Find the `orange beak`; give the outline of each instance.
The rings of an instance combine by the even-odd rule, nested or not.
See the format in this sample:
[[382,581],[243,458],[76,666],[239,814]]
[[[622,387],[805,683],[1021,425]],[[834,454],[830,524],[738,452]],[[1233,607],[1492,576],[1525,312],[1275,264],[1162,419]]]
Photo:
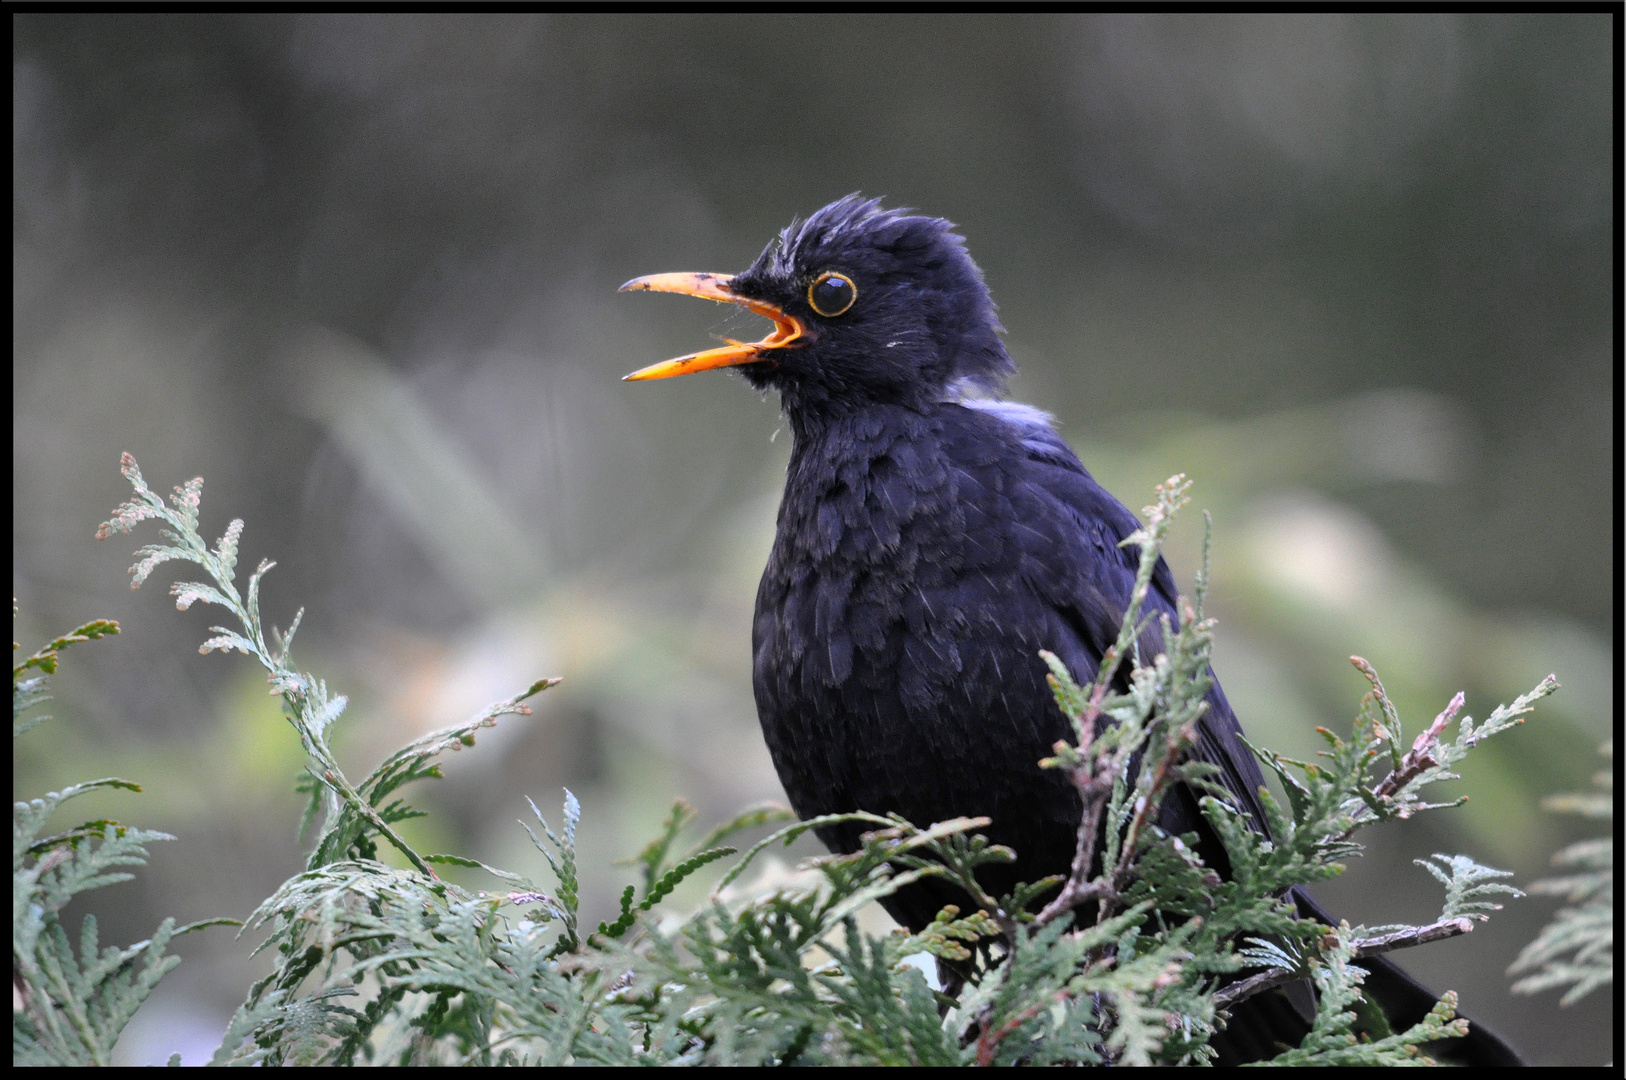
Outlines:
[[618,291],[658,291],[684,294],[742,306],[773,321],[776,327],[768,337],[758,342],[744,343],[728,339],[725,346],[682,356],[646,367],[623,377],[627,381],[659,379],[722,367],[746,364],[771,358],[767,351],[786,347],[804,336],[804,327],[798,319],[773,305],[737,294],[730,289],[731,276],[711,273],[665,273],[636,278],[624,284]]

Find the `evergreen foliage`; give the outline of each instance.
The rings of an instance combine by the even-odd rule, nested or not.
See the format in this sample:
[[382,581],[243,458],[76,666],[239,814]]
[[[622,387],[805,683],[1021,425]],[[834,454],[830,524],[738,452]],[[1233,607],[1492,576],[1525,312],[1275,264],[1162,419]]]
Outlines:
[[[1140,575],[1121,635],[1094,682],[1081,686],[1048,654],[1056,703],[1074,722],[1075,742],[1059,742],[1044,766],[1064,770],[1084,799],[1073,873],[990,897],[975,870],[1016,856],[978,835],[987,818],[919,824],[866,812],[797,822],[783,808],[755,807],[688,844],[696,813],[677,803],[657,837],[631,860],[639,879],[622,893],[619,916],[590,931],[581,923],[576,835],[581,806],[568,791],[557,833],[534,805],[526,828],[552,878],[548,885],[459,856],[416,852],[393,827],[419,813],[400,797],[406,784],[439,776],[438,755],[462,746],[558,680],[549,679],[392,755],[358,783],[347,779],[327,741],[346,700],[290,660],[295,624],[283,635],[261,624],[258,596],[267,561],[236,589],[237,520],[211,550],[196,528],[201,479],[180,486],[166,505],[126,454],[122,468],[135,493],[100,531],[104,537],[156,518],[164,540],[138,550],[134,586],[167,561],[197,564],[209,580],[172,586],[181,610],[198,601],[224,607],[236,625],[215,627],[201,651],[237,650],[260,662],[306,752],[307,827],[321,822],[307,866],[252,913],[276,968],[250,989],[215,1058],[217,1064],[919,1064],[1200,1064],[1213,1058],[1208,1042],[1238,1000],[1305,977],[1319,990],[1313,1031],[1277,1064],[1424,1064],[1421,1045],[1466,1031],[1449,992],[1421,1024],[1389,1032],[1362,999],[1360,957],[1467,932],[1514,889],[1467,857],[1442,855],[1423,866],[1446,887],[1440,919],[1424,926],[1326,927],[1296,918],[1286,890],[1340,874],[1360,828],[1436,808],[1423,798],[1480,741],[1516,724],[1557,684],[1551,677],[1476,727],[1454,700],[1409,746],[1376,672],[1353,657],[1371,685],[1347,738],[1322,730],[1328,748],[1312,763],[1253,750],[1284,783],[1286,803],[1262,794],[1274,839],[1257,835],[1203,766],[1182,760],[1203,710],[1214,623],[1202,613],[1207,563],[1158,657],[1137,656],[1143,599],[1164,537],[1189,485],[1180,476],[1161,486],[1144,528],[1125,541],[1141,548]],[[95,782],[15,808],[17,912],[13,945],[28,1009],[14,1029],[14,1062],[103,1062],[133,1009],[174,961],[161,958],[172,924],[139,946],[99,954],[91,922],[76,960],[53,914],[73,893],[121,878],[106,868],[139,861],[153,835],[98,821],[49,840],[34,839],[54,807]],[[861,907],[927,875],[954,881],[967,896],[920,933],[866,934],[856,918]],[[794,884],[750,885],[746,876],[760,854],[837,820],[868,825],[860,851],[814,859]],[[1166,836],[1156,824],[1161,799],[1179,782],[1207,791],[1200,806],[1225,845],[1232,876],[1224,881],[1195,854],[1195,836]],[[663,906],[682,881],[733,858],[700,909],[684,917]],[[70,635],[14,668],[14,702],[37,702],[40,679]],[[436,864],[480,868],[499,884],[474,892],[436,876]],[[775,823],[783,826],[741,854],[724,840]],[[1121,667],[1128,667],[1127,693],[1110,691]],[[385,847],[400,853],[405,869],[381,860]]]
[[[1615,959],[1613,932],[1615,924],[1613,858],[1614,839],[1612,828],[1603,835],[1574,843],[1554,856],[1554,863],[1581,868],[1578,874],[1539,880],[1530,886],[1531,892],[1560,896],[1569,902],[1523,951],[1508,971],[1512,973],[1535,971],[1514,983],[1513,991],[1528,994],[1568,986],[1559,1003],[1569,1006],[1599,987],[1612,985]],[[1554,796],[1544,801],[1545,808],[1554,811],[1613,821],[1612,778],[1608,771],[1600,771],[1593,779],[1600,791]],[[1612,740],[1599,749],[1606,758],[1612,758]]]
[[[141,791],[140,785],[116,777],[75,784],[13,807],[13,904],[14,996],[13,1065],[107,1066],[119,1034],[163,976],[181,961],[164,953],[174,936],[229,920],[208,920],[177,929],[174,919],[165,919],[149,939],[124,948],[101,946],[96,918],[87,914],[80,924],[77,954],[59,913],[76,895],[132,879],[123,868],[146,863],[149,844],[174,837],[107,819],[88,821],[53,835],[40,835],[57,810],[72,799],[97,790]],[[24,712],[48,700],[47,680],[57,669],[61,649],[120,632],[117,622],[97,619],[51,642],[13,665],[14,740],[49,718],[45,713],[24,717]]]

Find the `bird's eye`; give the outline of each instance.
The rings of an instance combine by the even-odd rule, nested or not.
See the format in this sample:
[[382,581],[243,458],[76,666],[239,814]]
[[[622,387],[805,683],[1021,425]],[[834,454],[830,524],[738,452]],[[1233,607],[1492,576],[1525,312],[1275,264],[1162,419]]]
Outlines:
[[813,310],[822,316],[829,317],[839,316],[851,308],[856,299],[856,287],[850,278],[835,272],[824,272],[808,288],[808,301]]

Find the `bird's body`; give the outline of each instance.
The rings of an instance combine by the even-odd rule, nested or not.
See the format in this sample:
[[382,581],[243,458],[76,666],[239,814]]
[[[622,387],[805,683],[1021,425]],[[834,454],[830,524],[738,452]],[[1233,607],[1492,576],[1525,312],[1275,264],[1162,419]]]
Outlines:
[[[1128,604],[1140,553],[1118,545],[1139,526],[1133,514],[1096,483],[1041,411],[994,399],[1012,366],[983,277],[948,223],[848,197],[793,225],[743,274],[656,275],[627,284],[741,304],[774,320],[775,332],[761,343],[733,343],[635,372],[636,380],[736,364],[749,383],[778,391],[795,438],[773,547],[758,594],[753,625],[754,689],[765,740],[794,809],[803,817],[850,811],[895,812],[920,826],[960,816],[988,816],[990,838],[1017,851],[1017,864],[985,868],[985,889],[998,897],[1020,882],[1068,873],[1082,806],[1066,777],[1037,765],[1071,730],[1045,683],[1041,649],[1057,654],[1080,683],[1094,678]],[[1190,754],[1219,767],[1216,778],[1257,830],[1268,832],[1259,801],[1263,778],[1216,679]],[[1295,1011],[1280,994],[1259,995],[1233,1010],[1232,1030],[1216,1041],[1222,1063],[1252,1060],[1304,1035],[1306,994]],[[1198,855],[1224,876],[1226,855],[1188,788],[1177,784],[1163,804],[1158,823],[1171,834],[1198,833]],[[1391,964],[1377,962],[1368,985],[1397,1022],[1416,1022],[1434,999]],[[892,916],[916,931],[963,894],[929,877],[883,900]],[[1146,611],[1174,615],[1177,596],[1169,567],[1158,563]],[[834,825],[819,835],[836,852],[857,848],[859,828]],[[1138,642],[1148,658],[1162,646],[1155,625]],[[1488,1064],[1517,1060],[1493,1038]],[[1305,896],[1295,896],[1305,917],[1327,918]]]
[[[802,817],[880,807],[922,824],[968,815],[991,817],[990,837],[1020,853],[1017,865],[987,870],[990,891],[1003,896],[1016,882],[1065,871],[1074,850],[1081,803],[1064,775],[1037,766],[1056,741],[1073,735],[1046,686],[1040,649],[1055,651],[1079,680],[1094,678],[1101,655],[1114,639],[1134,581],[1138,552],[1117,546],[1137,525],[1133,516],[1094,481],[1041,413],[1023,406],[968,398],[909,407],[878,404],[850,413],[794,446],[775,541],[757,598],[753,635],[755,693],[765,739],[794,808]],[[891,912],[905,925],[920,926],[958,895],[934,882],[892,899]],[[1173,613],[1173,582],[1160,563],[1149,608]],[[1217,686],[1211,693],[1211,728],[1232,732],[1236,724]],[[837,851],[856,848],[858,828],[836,825],[820,834]]]
[[[1059,712],[1034,696],[1045,690],[1038,650],[1058,647],[1067,631],[1055,601],[1092,569],[1080,560],[1034,562],[1031,554],[1066,527],[1063,510],[1022,478],[1020,432],[990,411],[934,402],[921,409],[877,404],[844,417],[793,448],[774,546],[758,593],[753,630],[754,689],[765,739],[794,808],[803,817],[878,806],[924,824],[973,813],[994,819],[993,836],[1021,852],[1069,852],[1080,806],[1064,777],[1036,765],[1068,725]],[[900,922],[918,925],[937,898],[908,896],[895,903]],[[857,847],[857,827],[833,826],[821,838],[840,851]],[[1088,663],[1088,655],[1074,648],[1073,661]]]

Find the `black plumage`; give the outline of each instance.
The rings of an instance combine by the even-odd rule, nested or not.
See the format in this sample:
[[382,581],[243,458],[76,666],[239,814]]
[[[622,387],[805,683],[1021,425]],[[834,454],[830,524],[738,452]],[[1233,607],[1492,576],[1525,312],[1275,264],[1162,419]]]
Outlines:
[[[1036,763],[1072,732],[1046,687],[1040,649],[1056,652],[1080,682],[1095,677],[1102,653],[1116,638],[1133,583],[1139,552],[1117,546],[1139,522],[1091,476],[1041,411],[993,399],[1013,368],[984,278],[949,223],[853,197],[840,200],[785,230],[751,267],[738,275],[656,275],[624,287],[681,292],[742,304],[775,320],[775,333],[761,343],[735,343],[645,369],[628,378],[651,378],[734,365],[754,387],[777,390],[795,438],[773,548],[758,592],[753,629],[754,689],[764,736],[793,807],[803,817],[859,809],[896,812],[920,825],[968,814],[992,818],[988,836],[1020,853],[1016,865],[988,869],[985,884],[999,896],[1019,881],[1068,872],[1081,806],[1067,778]],[[1263,832],[1260,766],[1236,737],[1241,728],[1216,680],[1192,754],[1216,765],[1234,800]],[[1298,1042],[1306,1021],[1280,993],[1243,1002],[1216,1045],[1227,1062],[1269,1055],[1278,1041]],[[1434,999],[1393,966],[1380,961],[1369,984],[1397,1024],[1419,1019]],[[1165,802],[1159,824],[1172,833],[1198,832],[1203,859],[1224,874],[1226,858],[1187,788],[1179,787]],[[918,930],[945,904],[965,902],[954,887],[928,879],[883,901],[898,922]],[[1177,592],[1167,564],[1159,563],[1147,609],[1174,615]],[[858,827],[820,829],[821,839],[836,852],[857,847]],[[1141,642],[1144,656],[1161,647],[1154,627]],[[1502,1063],[1494,1037],[1482,1036],[1492,1063]],[[1299,895],[1305,917],[1327,917]]]

